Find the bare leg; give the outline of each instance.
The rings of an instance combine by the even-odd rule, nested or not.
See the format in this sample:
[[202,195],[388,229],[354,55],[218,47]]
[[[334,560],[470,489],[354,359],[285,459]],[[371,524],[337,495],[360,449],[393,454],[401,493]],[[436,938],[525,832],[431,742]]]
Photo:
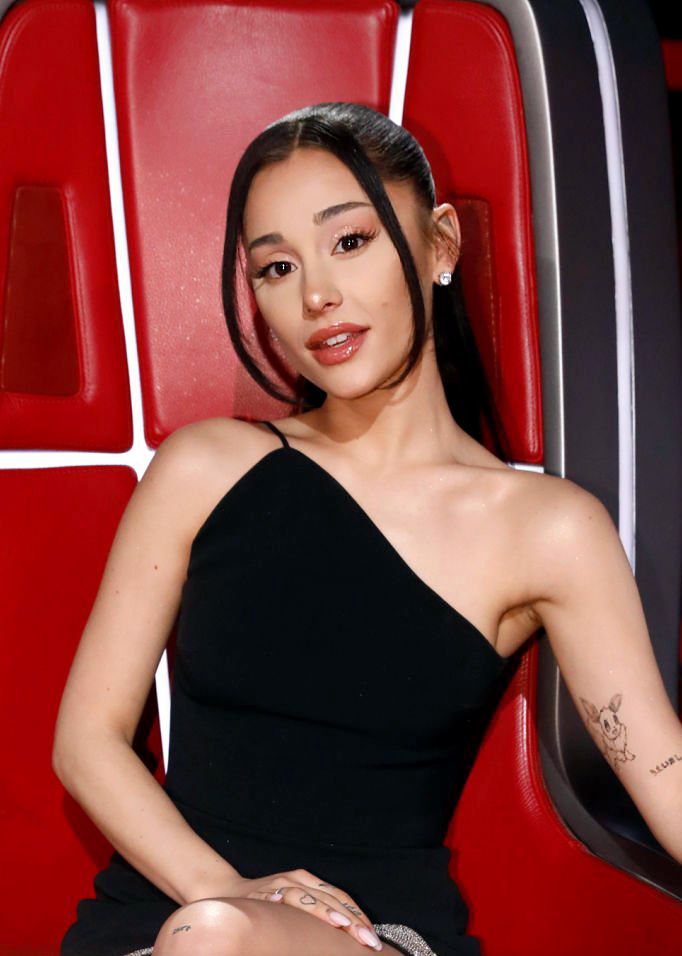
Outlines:
[[[362,956],[377,955],[377,951],[357,940],[346,931],[332,926],[300,909],[279,903],[239,897],[195,901],[181,907],[168,918],[157,935],[152,956]],[[400,950],[383,941],[378,956],[405,956]]]

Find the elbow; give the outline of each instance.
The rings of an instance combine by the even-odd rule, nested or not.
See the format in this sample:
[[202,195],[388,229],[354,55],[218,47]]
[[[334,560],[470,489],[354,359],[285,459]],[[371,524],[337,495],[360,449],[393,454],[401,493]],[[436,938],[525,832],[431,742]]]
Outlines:
[[52,750],[51,761],[52,771],[68,791],[68,785],[69,769],[72,763],[72,759],[70,755],[69,749],[59,733],[55,733]]
[[51,765],[53,773],[68,790],[67,781],[70,768],[73,762],[73,755],[74,747],[77,743],[78,729],[84,725],[66,711],[64,696],[62,699],[54,726],[51,757]]
[[62,725],[55,733],[52,750],[51,763],[53,772],[68,792],[72,793],[72,783],[75,775],[80,776],[87,765],[94,748],[96,749],[96,742],[89,739],[85,740],[77,733],[71,732],[67,733]]
[[109,727],[88,728],[87,732],[80,731],[72,726],[67,730],[66,724],[57,727],[54,737],[51,758],[52,770],[67,791],[73,795],[76,783],[88,776],[90,769],[101,763],[104,755],[112,755],[123,744],[131,746],[124,734]]

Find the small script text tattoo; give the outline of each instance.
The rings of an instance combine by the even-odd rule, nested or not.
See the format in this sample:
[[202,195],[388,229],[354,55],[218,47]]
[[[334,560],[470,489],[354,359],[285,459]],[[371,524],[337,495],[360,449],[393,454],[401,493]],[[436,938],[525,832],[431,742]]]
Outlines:
[[589,720],[598,726],[600,733],[603,754],[614,770],[619,770],[622,763],[635,759],[635,755],[627,748],[627,727],[619,718],[617,714],[622,701],[622,694],[618,693],[612,696],[608,704],[599,708],[582,697],[580,698]]
[[358,916],[363,916],[359,909],[352,904],[346,902],[342,902],[342,905]]
[[682,762],[682,758],[679,754],[675,754],[665,759],[662,763],[658,764],[654,769],[650,768],[650,774],[656,775],[661,772],[668,767],[672,765],[676,762]]
[[185,924],[180,926],[173,929],[171,935],[173,935],[179,932],[184,931],[189,931],[191,928],[191,924]]

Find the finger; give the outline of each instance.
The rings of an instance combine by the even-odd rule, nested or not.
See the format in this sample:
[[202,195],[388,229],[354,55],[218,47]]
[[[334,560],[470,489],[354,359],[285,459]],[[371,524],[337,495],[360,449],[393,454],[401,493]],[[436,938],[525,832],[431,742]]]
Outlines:
[[337,899],[339,904],[356,917],[365,922],[367,926],[371,928],[374,925],[367,915],[357,904],[355,900],[345,891],[335,885],[321,881],[313,874],[303,869],[292,872],[298,876],[297,881],[308,887],[313,891],[329,893]]
[[342,901],[341,902],[344,907],[350,912],[356,916],[362,919],[370,925],[372,925],[372,921],[367,916],[352,900],[348,901]]
[[310,887],[310,892],[325,899],[331,897],[330,904],[343,907],[342,912],[346,911],[347,915],[351,915],[360,920],[371,928],[373,924],[369,918],[348,894],[339,888],[326,883],[318,883]]
[[300,885],[281,888],[284,903],[304,910],[330,924],[347,932],[363,945],[378,951],[384,947],[374,932],[372,924],[366,925],[357,917],[348,917],[349,923],[345,923],[344,916],[348,915],[336,908],[338,904],[335,897],[319,889],[314,893],[305,885]]
[[252,890],[244,894],[245,898],[252,898],[261,899],[274,902],[281,902],[283,898],[282,893],[275,893],[272,889],[262,890]]

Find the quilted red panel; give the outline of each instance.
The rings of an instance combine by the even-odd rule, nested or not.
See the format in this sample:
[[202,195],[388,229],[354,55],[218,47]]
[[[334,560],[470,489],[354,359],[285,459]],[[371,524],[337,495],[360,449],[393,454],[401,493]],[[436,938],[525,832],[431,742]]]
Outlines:
[[127,366],[116,273],[93,4],[88,0],[25,0],[12,6],[0,23],[0,297],[0,447],[10,449],[66,449],[124,451],[132,445],[132,428]]
[[[474,223],[462,221],[462,266],[467,306],[482,355],[510,439],[513,460],[531,464],[543,463],[541,383],[529,172],[522,97],[512,39],[506,22],[494,9],[484,4],[438,0],[420,0],[414,15],[403,124],[419,139],[431,163],[439,202],[484,201],[490,209],[489,234],[481,236]],[[482,266],[493,275],[494,291],[476,287],[476,275]],[[467,255],[472,244],[477,254]]]
[[190,0],[110,0],[112,42],[124,192],[147,441],[154,448],[167,434],[188,421],[219,415],[265,418],[285,414],[291,408],[270,398],[246,375],[231,348],[220,301],[220,274],[227,198],[234,169],[245,146],[264,126],[290,110],[316,102],[355,99],[388,113],[393,50],[398,8],[391,0],[359,0],[280,3],[275,0],[211,4]]
[[[3,728],[3,758],[0,764],[3,930],[0,952],[5,956],[47,956],[58,951],[58,943],[68,924],[74,919],[77,899],[93,895],[92,877],[109,859],[112,847],[66,791],[50,767],[55,720],[68,671],[98,588],[106,559],[121,515],[136,484],[136,473],[125,465],[0,471],[0,526],[10,547],[0,548],[0,576],[3,602],[0,653],[3,663],[4,692],[0,695],[0,724]],[[136,742],[141,755],[148,756],[150,770],[161,755],[152,700],[145,710]]]

